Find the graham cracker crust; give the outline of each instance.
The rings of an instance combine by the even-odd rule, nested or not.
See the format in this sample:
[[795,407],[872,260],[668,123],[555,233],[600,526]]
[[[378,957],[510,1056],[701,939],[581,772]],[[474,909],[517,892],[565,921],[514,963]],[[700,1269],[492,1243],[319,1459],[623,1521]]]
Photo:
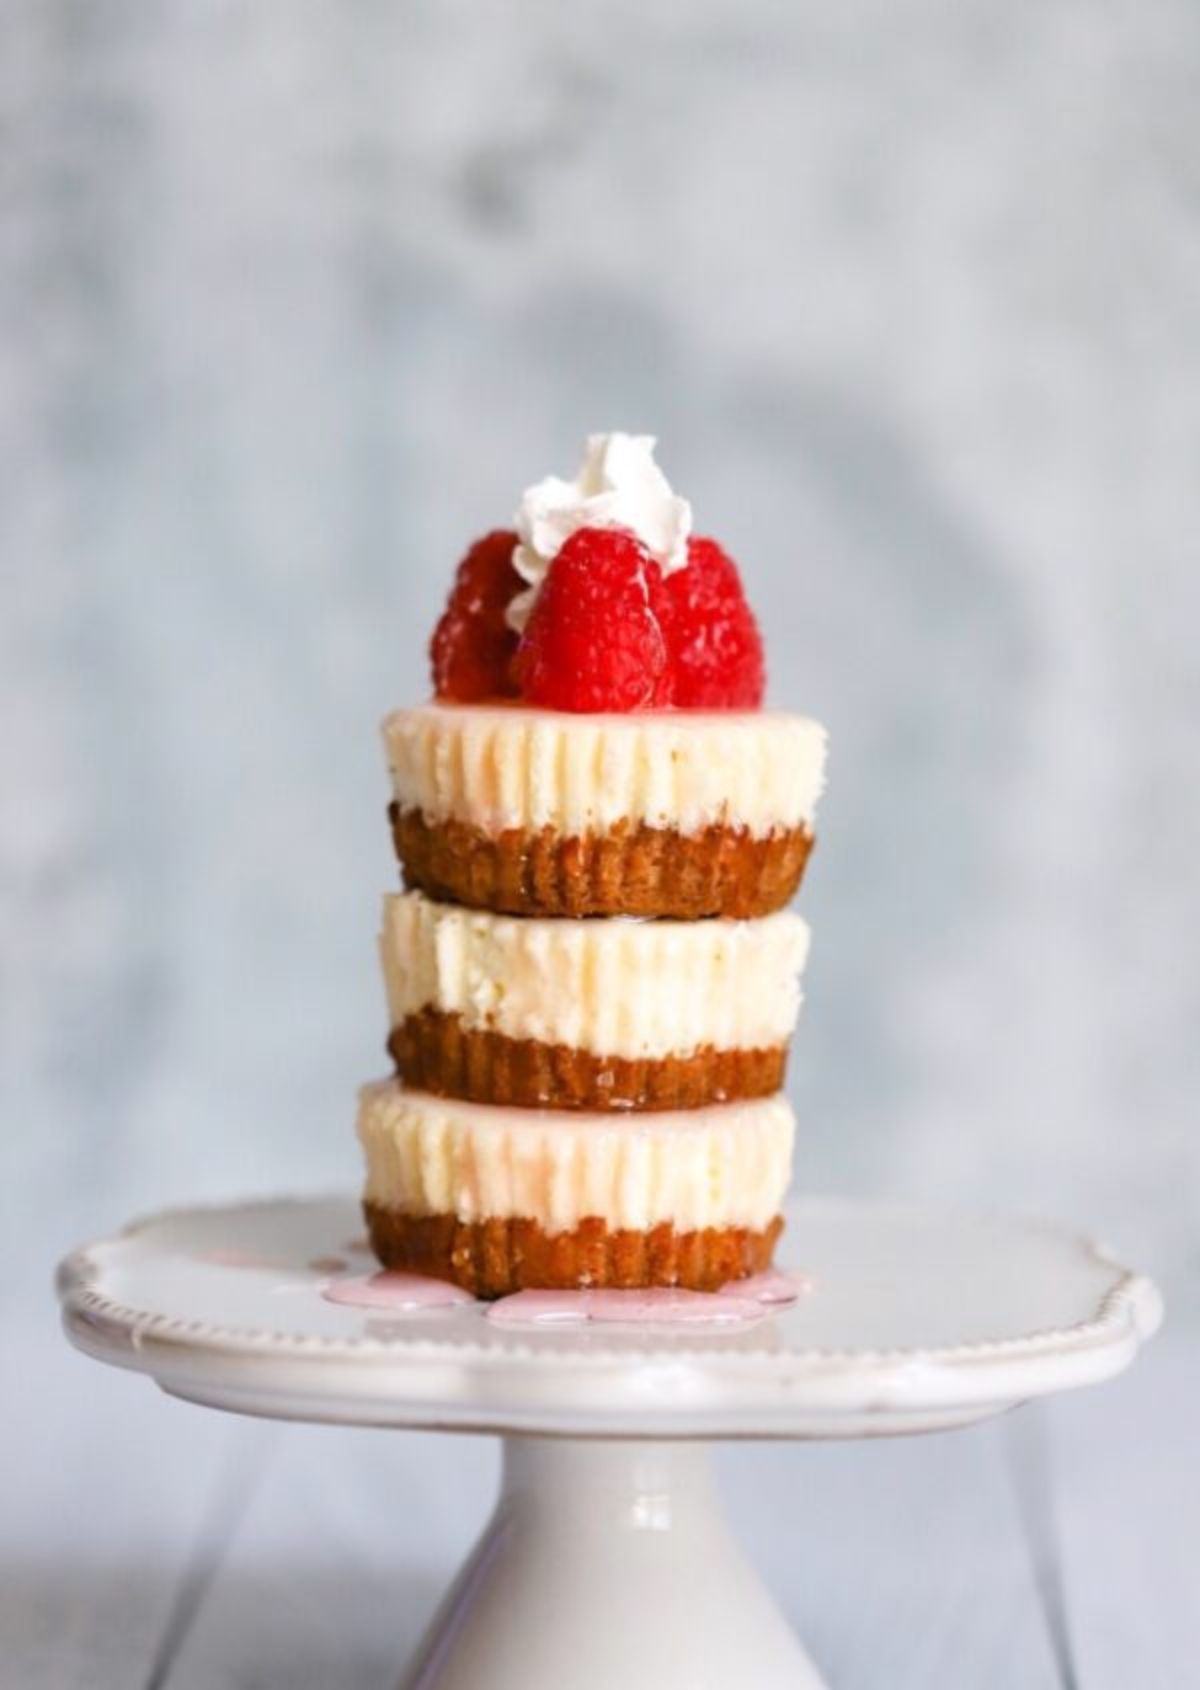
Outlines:
[[707,1045],[687,1055],[643,1060],[604,1056],[564,1045],[513,1039],[488,1028],[466,1028],[460,1016],[428,1008],[405,1018],[391,1033],[387,1045],[399,1076],[410,1088],[477,1103],[592,1111],[649,1111],[690,1108],[772,1095],[783,1087],[788,1047],[721,1049]]
[[802,826],[755,838],[745,830],[715,824],[694,835],[622,822],[604,833],[565,837],[549,827],[536,831],[514,829],[492,836],[474,825],[456,820],[429,822],[419,810],[391,804],[389,812],[396,851],[408,885],[437,899],[508,914],[559,917],[627,915],[695,920],[713,916],[747,919],[772,913],[791,902],[815,841],[810,829]]
[[679,1233],[667,1222],[647,1231],[611,1230],[601,1218],[587,1218],[573,1231],[548,1235],[536,1220],[495,1218],[467,1223],[450,1214],[427,1216],[406,1215],[366,1202],[364,1212],[372,1246],[383,1267],[450,1280],[478,1297],[492,1299],[525,1289],[638,1288],[667,1285],[708,1292],[767,1269],[784,1222],[778,1215],[766,1229],[712,1228]]

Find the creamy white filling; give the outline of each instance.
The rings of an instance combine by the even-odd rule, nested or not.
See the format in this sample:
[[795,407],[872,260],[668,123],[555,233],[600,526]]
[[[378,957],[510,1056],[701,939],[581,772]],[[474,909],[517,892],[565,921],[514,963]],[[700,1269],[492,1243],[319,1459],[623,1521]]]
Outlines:
[[587,1218],[602,1218],[611,1228],[644,1230],[669,1221],[680,1231],[733,1226],[762,1229],[780,1210],[790,1176],[795,1119],[784,1097],[630,1117],[490,1107],[431,1097],[389,1080],[367,1085],[361,1092],[357,1130],[367,1163],[366,1200],[389,1210],[416,1215],[452,1214],[465,1223],[493,1217],[529,1218],[551,1233],[572,1230]]
[[567,1046],[597,1055],[634,1059],[687,1055],[700,1048],[753,1049],[783,1045],[792,1034],[800,1004],[799,978],[809,947],[809,929],[799,916],[785,911],[754,921],[556,920],[508,917],[435,903],[415,892],[385,897],[380,950],[392,1026],[428,1007],[460,1017],[465,1027],[491,1029],[509,1038]]
[[810,719],[777,712],[678,712],[582,715],[518,707],[428,704],[390,714],[382,726],[395,799],[402,807],[418,809],[431,821],[463,820],[493,835],[509,829],[552,828],[570,837],[608,829],[623,821],[692,834],[716,823],[742,829],[757,837],[810,823],[824,783],[826,736],[823,727]]

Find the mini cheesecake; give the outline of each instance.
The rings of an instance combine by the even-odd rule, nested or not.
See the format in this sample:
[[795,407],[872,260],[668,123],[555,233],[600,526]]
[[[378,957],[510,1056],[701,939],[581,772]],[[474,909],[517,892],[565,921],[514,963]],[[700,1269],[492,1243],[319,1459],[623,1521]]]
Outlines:
[[367,1165],[364,1211],[373,1249],[386,1268],[443,1277],[484,1298],[533,1287],[674,1285],[706,1291],[765,1269],[782,1226],[780,1211],[790,1174],[795,1119],[783,1097],[629,1117],[495,1107],[439,1098],[390,1080],[369,1085],[361,1093],[357,1128]]
[[391,714],[383,729],[392,786],[391,827],[406,883],[436,899],[509,914],[560,917],[628,915],[653,918],[760,917],[784,907],[795,893],[813,844],[813,815],[824,781],[825,732],[816,722],[798,716],[761,711],[676,711],[581,715],[528,707],[433,703]]
[[809,948],[809,928],[786,910],[757,920],[647,921],[624,918],[569,920],[506,916],[437,903],[413,891],[385,898],[380,949],[391,1023],[389,1050],[406,1084],[443,1095],[494,1104],[607,1111],[684,1108],[768,1095],[782,1086],[789,1040],[800,1008],[799,979]]

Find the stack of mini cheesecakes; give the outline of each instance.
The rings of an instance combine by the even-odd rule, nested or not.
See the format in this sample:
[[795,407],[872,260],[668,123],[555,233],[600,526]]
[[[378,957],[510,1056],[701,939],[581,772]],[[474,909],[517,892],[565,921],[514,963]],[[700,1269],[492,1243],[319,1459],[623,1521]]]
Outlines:
[[[610,602],[619,602],[625,578],[609,567],[602,543],[611,530],[623,545],[639,528],[631,520],[595,521],[595,493],[583,484],[577,502],[593,499],[570,533],[586,528],[592,539],[582,609],[568,602],[572,630],[582,622],[596,652],[587,692],[578,672],[589,665],[587,644],[565,646],[527,575],[497,573],[510,566],[506,546],[489,536],[497,565],[481,590],[480,571],[462,566],[455,627],[458,697],[437,669],[435,702],[391,715],[384,724],[393,832],[407,890],[385,899],[381,953],[395,1076],[364,1088],[358,1126],[366,1159],[365,1213],[373,1248],[386,1267],[451,1279],[482,1298],[533,1288],[658,1286],[709,1290],[768,1268],[790,1177],[793,1113],[780,1091],[809,939],[805,923],[786,909],[813,843],[813,814],[824,776],[824,730],[807,719],[725,704],[630,707],[604,657],[626,632],[604,624]],[[661,595],[664,574],[648,543],[633,561],[648,581],[656,625],[681,644],[699,617],[731,620],[723,601],[700,579],[675,584],[675,601],[691,590],[690,622]],[[526,600],[523,632],[505,640],[495,620],[520,590]],[[548,579],[561,551],[566,582],[581,545],[557,545],[546,559]],[[619,708],[580,708],[578,698],[615,697]],[[538,681],[520,655],[540,640]],[[571,657],[560,682],[553,663],[564,648]],[[482,634],[464,610],[493,619]],[[667,683],[657,671],[651,696],[661,698]]]

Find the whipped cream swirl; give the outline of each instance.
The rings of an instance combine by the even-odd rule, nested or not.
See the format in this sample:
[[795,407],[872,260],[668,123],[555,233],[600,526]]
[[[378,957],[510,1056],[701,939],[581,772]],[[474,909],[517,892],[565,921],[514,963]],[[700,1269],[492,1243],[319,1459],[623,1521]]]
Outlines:
[[690,503],[674,493],[654,458],[655,437],[614,432],[589,436],[582,464],[573,481],[551,476],[525,490],[514,519],[519,542],[513,553],[513,566],[529,587],[514,598],[507,612],[511,627],[522,631],[552,559],[570,536],[583,527],[621,526],[634,532],[667,574],[687,564],[687,542],[693,522]]

